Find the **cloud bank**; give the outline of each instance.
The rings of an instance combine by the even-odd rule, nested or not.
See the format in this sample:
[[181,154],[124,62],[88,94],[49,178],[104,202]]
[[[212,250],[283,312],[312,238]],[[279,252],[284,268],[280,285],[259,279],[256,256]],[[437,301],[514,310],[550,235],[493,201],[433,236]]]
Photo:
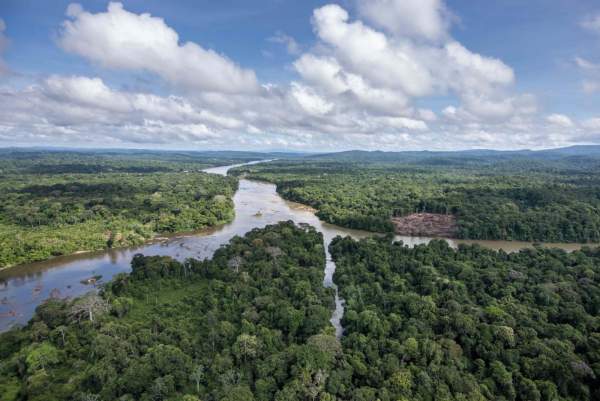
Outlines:
[[[396,150],[405,149],[438,149],[479,147],[502,148],[545,147],[566,145],[585,137],[585,141],[596,140],[592,132],[599,130],[595,119],[578,122],[565,115],[540,113],[535,95],[515,91],[516,74],[514,70],[500,59],[471,51],[451,36],[451,27],[456,18],[442,0],[358,0],[358,14],[354,17],[340,5],[331,4],[315,9],[310,20],[316,40],[311,48],[301,47],[293,38],[280,32],[267,39],[284,45],[294,60],[291,66],[296,76],[291,82],[279,85],[259,81],[254,70],[239,65],[226,55],[193,42],[181,43],[179,36],[163,19],[146,13],[138,14],[126,10],[121,3],[110,3],[106,11],[91,14],[75,3],[69,6],[58,36],[58,44],[64,51],[76,55],[105,70],[150,74],[163,92],[143,92],[118,89],[96,76],[47,76],[25,87],[3,87],[0,93],[0,144],[100,144],[104,146],[143,146],[183,148],[220,148],[333,150],[355,148]],[[444,99],[448,104],[437,111],[419,105],[427,99]],[[592,71],[597,66],[584,58],[575,60],[580,68]],[[0,24],[0,52],[5,41]]]

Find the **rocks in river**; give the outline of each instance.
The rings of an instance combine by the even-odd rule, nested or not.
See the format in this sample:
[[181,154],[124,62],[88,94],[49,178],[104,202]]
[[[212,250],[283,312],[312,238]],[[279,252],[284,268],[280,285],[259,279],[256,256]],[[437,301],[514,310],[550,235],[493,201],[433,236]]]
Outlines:
[[95,275],[91,277],[81,280],[80,282],[85,285],[95,285],[101,280],[102,276],[103,275]]
[[32,291],[32,295],[33,297],[37,297],[41,292],[43,288],[44,287],[40,284],[39,284],[35,286]]

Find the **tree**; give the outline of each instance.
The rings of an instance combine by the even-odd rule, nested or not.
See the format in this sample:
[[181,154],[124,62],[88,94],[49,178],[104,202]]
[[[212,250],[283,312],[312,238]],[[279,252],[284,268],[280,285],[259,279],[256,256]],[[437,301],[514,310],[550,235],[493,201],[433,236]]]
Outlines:
[[101,399],[99,395],[98,394],[86,393],[85,393],[80,396],[80,401],[101,401]]
[[46,370],[47,367],[51,365],[59,363],[59,352],[53,345],[48,342],[42,342],[44,343],[36,344],[32,345],[29,349],[26,356],[26,361],[28,369],[32,371],[40,370]]
[[227,265],[229,268],[233,270],[236,274],[239,273],[239,268],[243,265],[244,261],[244,260],[241,256],[237,255],[228,260]]
[[315,401],[319,395],[323,391],[327,377],[327,375],[322,369],[318,369],[313,375],[308,371],[304,371],[302,375],[303,383],[305,390],[306,394],[311,401]]
[[195,382],[196,388],[196,392],[200,394],[200,384],[204,378],[204,369],[203,365],[199,364],[195,366],[194,367],[191,374],[190,375],[190,379]]
[[80,322],[82,318],[87,318],[90,322],[94,322],[94,318],[107,312],[111,309],[109,303],[96,293],[90,293],[85,296],[75,301],[71,306],[70,313],[71,318]]
[[259,344],[256,336],[247,334],[242,334],[238,336],[234,345],[234,349],[237,354],[241,356],[244,362],[249,358],[253,358],[257,355]]

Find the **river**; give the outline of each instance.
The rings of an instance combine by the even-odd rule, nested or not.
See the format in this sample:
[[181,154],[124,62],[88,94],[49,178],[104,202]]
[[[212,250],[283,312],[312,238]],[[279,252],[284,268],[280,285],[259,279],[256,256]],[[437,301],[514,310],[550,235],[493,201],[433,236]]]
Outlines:
[[[32,317],[36,307],[44,300],[52,296],[71,297],[80,295],[93,289],[90,285],[85,285],[80,282],[94,275],[102,275],[102,281],[108,281],[114,274],[130,271],[130,262],[134,254],[141,253],[147,255],[166,255],[181,260],[192,257],[199,259],[210,258],[216,250],[236,235],[242,236],[252,229],[287,220],[310,224],[323,234],[327,259],[323,284],[336,290],[336,307],[331,320],[338,336],[344,331],[340,323],[343,312],[343,301],[339,298],[337,288],[333,282],[335,266],[328,252],[328,245],[334,237],[349,235],[357,239],[373,235],[369,232],[343,228],[320,221],[315,215],[313,210],[303,205],[285,200],[277,194],[275,185],[263,182],[241,179],[238,190],[234,196],[235,218],[231,223],[199,232],[179,235],[160,239],[139,247],[94,252],[54,258],[46,261],[22,265],[0,271],[0,333],[17,324],[24,324]],[[461,243],[477,243],[489,248],[500,249],[510,252],[526,247],[532,247],[531,243],[508,241],[473,241],[448,239],[449,244],[454,247]],[[409,246],[430,242],[431,238],[396,236]],[[228,170],[239,165],[209,168],[204,172],[226,175]],[[570,251],[580,248],[578,244],[545,244]]]

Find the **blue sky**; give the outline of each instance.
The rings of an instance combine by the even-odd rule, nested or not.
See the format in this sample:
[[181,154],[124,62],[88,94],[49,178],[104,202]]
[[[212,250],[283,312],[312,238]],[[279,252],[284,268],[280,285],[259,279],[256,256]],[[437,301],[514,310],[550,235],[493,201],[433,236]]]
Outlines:
[[[1,0],[0,17],[5,24],[0,81],[0,146],[29,145],[196,148],[340,150],[354,148],[377,149],[541,148],[582,143],[600,143],[600,3],[592,0],[507,0],[493,1],[441,0],[249,1],[123,1],[121,6],[109,9],[107,1],[85,1],[67,15],[71,1]],[[115,32],[135,32],[135,39],[124,52],[119,46],[128,38],[115,36]],[[145,14],[158,25],[154,28],[144,22]],[[329,68],[336,73],[326,76],[315,73]],[[385,42],[371,57],[370,48],[381,44]],[[204,57],[211,49],[215,56]]]

